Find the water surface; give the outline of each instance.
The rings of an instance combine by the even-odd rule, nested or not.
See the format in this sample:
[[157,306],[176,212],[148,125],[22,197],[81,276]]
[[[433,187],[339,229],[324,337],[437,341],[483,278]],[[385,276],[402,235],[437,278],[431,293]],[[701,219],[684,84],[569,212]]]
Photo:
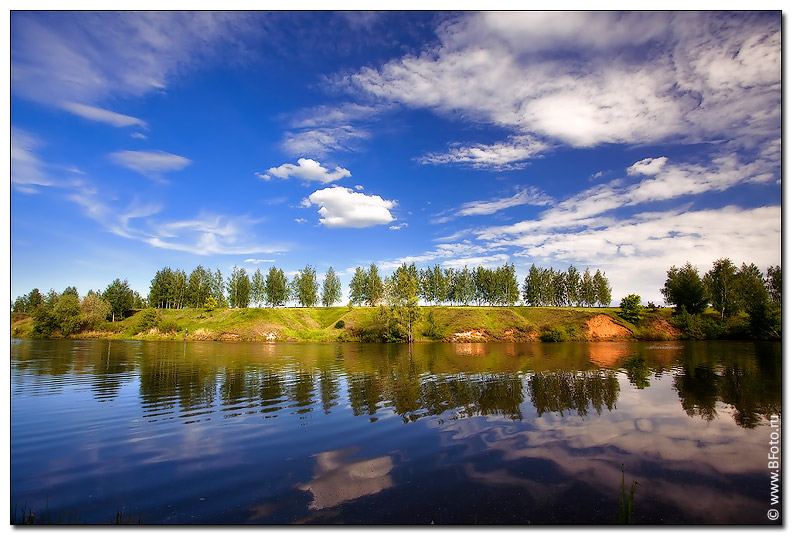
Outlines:
[[622,479],[637,482],[633,520],[638,523],[769,523],[768,439],[781,409],[781,345],[777,343],[480,343],[403,345],[11,340],[11,510],[33,509],[39,518],[54,522],[107,523],[122,515],[125,521],[148,523],[543,524],[614,524]]

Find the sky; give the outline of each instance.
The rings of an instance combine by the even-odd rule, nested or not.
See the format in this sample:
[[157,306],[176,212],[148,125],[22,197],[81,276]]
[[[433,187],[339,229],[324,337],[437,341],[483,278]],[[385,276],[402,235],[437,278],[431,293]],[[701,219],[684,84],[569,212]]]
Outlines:
[[332,265],[346,290],[356,267],[374,263],[387,275],[403,262],[457,268],[514,264],[520,283],[531,266],[603,270],[611,283],[614,307],[631,292],[659,305],[667,269],[690,262],[704,274],[719,257],[766,267],[781,264],[781,12],[241,12],[14,12],[10,14],[10,207],[11,299],[35,289],[102,290],[119,277],[145,297],[155,273],[166,266],[190,273],[198,264],[229,276],[234,266],[265,273],[273,265],[292,275],[309,264],[322,276]]

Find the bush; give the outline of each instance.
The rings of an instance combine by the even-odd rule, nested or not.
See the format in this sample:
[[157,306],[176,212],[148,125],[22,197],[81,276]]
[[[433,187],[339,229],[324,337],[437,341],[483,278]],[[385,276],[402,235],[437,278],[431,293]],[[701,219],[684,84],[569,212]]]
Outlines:
[[565,330],[560,327],[555,327],[548,331],[543,331],[540,335],[540,340],[543,342],[562,342],[568,340],[568,334]]
[[95,327],[97,331],[102,331],[116,333],[121,333],[124,329],[124,325],[119,322],[104,322],[99,324]]
[[337,321],[334,326],[335,329],[342,329],[345,327],[345,323],[344,320],[341,319]]
[[443,336],[440,327],[435,320],[433,311],[430,310],[426,320],[425,326],[423,332],[424,335],[431,339],[436,340],[441,339]]
[[683,331],[686,338],[692,340],[709,340],[721,338],[725,330],[725,326],[719,319],[711,317],[703,317],[700,315],[689,314],[683,306],[680,311],[672,318],[672,324]]
[[156,309],[152,307],[145,309],[136,314],[136,322],[134,326],[133,333],[136,334],[147,331],[159,325],[160,321],[160,317]]
[[165,319],[159,322],[158,328],[161,332],[166,333],[175,333],[180,329],[176,321],[172,319]]
[[620,309],[619,316],[631,323],[635,324],[642,318],[643,312],[643,308],[640,304],[641,299],[639,295],[635,294],[630,294],[622,299],[620,303]]

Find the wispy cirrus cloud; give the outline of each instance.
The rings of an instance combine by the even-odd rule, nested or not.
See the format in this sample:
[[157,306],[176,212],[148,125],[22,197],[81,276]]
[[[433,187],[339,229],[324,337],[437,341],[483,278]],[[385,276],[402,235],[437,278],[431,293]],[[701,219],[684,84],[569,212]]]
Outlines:
[[292,177],[308,181],[314,181],[324,183],[328,183],[348,177],[352,177],[351,172],[338,166],[332,171],[324,167],[318,162],[312,159],[300,158],[296,165],[287,163],[280,166],[271,168],[265,174],[259,173],[255,175],[263,180],[269,180],[273,177],[287,179]]
[[395,219],[390,211],[396,206],[396,201],[384,199],[377,195],[368,195],[356,192],[351,189],[338,186],[314,191],[307,199],[307,206],[315,205],[320,207],[317,213],[321,216],[319,222],[329,228],[362,228],[390,223]]
[[62,105],[63,109],[86,119],[104,123],[117,127],[140,126],[138,127],[147,128],[147,123],[139,118],[121,114],[101,108],[73,102],[64,102]]
[[494,143],[489,145],[481,144],[463,145],[455,142],[446,153],[430,153],[416,159],[419,163],[439,165],[444,164],[458,164],[480,169],[496,170],[500,171],[522,169],[527,165],[526,160],[536,157],[549,148],[548,144],[538,140],[532,136],[524,135],[520,136],[514,136],[507,141]]
[[529,187],[527,188],[522,188],[513,195],[509,197],[499,198],[482,201],[473,201],[465,203],[458,209],[452,210],[452,214],[439,217],[432,220],[433,223],[445,223],[457,217],[470,216],[488,215],[513,207],[525,205],[544,206],[554,203],[553,199],[535,187]]
[[142,151],[122,150],[110,154],[109,158],[115,163],[122,166],[137,172],[147,177],[155,179],[162,180],[162,174],[168,172],[181,170],[190,164],[191,160],[181,156],[161,151]]

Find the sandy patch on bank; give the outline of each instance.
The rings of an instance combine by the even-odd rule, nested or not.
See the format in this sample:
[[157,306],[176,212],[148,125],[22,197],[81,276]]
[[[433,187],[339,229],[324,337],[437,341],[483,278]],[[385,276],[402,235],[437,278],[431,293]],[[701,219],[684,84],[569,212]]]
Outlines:
[[633,337],[632,333],[624,327],[618,324],[610,317],[604,314],[600,314],[593,317],[587,321],[587,339],[592,341],[615,340],[619,340]]
[[472,330],[454,333],[451,337],[451,340],[455,342],[458,341],[463,341],[467,342],[472,341],[485,341],[489,338],[485,332],[481,330],[472,329]]

